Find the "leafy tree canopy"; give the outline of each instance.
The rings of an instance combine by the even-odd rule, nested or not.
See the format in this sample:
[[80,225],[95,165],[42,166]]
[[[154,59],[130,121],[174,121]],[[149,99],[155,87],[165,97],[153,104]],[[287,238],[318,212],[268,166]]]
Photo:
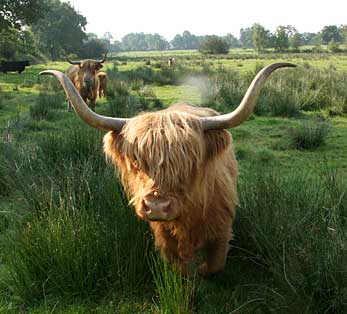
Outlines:
[[332,25],[328,26],[324,26],[324,27],[321,32],[321,37],[324,44],[328,44],[330,41],[341,42],[341,36],[338,27],[335,25]]
[[63,3],[58,0],[48,0],[49,6],[49,12],[33,26],[33,31],[38,37],[43,49],[49,52],[52,60],[55,60],[63,55],[67,53],[72,53],[79,54],[85,38],[86,38],[85,29],[87,22],[86,18],[82,15],[76,12],[74,8],[68,3]]
[[44,15],[47,10],[47,3],[43,0],[0,0],[0,30],[11,27],[18,28],[25,25],[29,25],[35,22]]

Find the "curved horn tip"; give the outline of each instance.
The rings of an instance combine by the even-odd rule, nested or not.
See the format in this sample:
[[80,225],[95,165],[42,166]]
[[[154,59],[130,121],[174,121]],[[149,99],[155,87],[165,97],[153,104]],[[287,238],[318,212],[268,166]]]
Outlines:
[[103,59],[100,60],[100,63],[104,63],[106,60],[107,55],[109,51],[110,50],[106,50],[106,51],[104,55]]
[[39,75],[54,75],[54,71],[53,73],[54,70],[45,70],[40,72],[39,71]]
[[286,62],[276,62],[278,63],[273,63],[267,66],[268,67],[280,68],[281,67],[297,67],[297,65],[292,63]]
[[268,65],[262,68],[255,77],[252,82],[248,89],[239,106],[233,111],[227,114],[217,116],[209,117],[204,117],[200,118],[204,130],[213,130],[231,128],[238,126],[248,118],[253,111],[262,86],[271,73],[277,69],[284,67],[296,67],[296,65],[291,63],[285,62],[276,62]]

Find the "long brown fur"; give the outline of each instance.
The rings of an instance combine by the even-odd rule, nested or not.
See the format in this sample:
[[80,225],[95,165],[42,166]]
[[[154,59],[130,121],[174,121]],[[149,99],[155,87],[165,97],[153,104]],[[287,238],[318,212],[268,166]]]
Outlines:
[[204,275],[223,270],[228,249],[228,243],[232,236],[232,225],[235,215],[235,207],[238,202],[236,188],[236,182],[238,174],[237,163],[233,151],[231,134],[225,130],[208,131],[204,132],[197,117],[217,115],[215,111],[183,104],[178,104],[162,111],[142,114],[130,120],[120,132],[108,132],[104,138],[104,150],[106,155],[115,165],[130,201],[134,206],[136,211],[141,205],[142,199],[147,195],[156,191],[162,195],[173,197],[177,200],[178,217],[172,221],[150,221],[150,225],[155,237],[155,245],[160,251],[164,259],[168,260],[184,273],[186,273],[189,262],[196,260],[196,254],[200,249],[204,249],[205,257],[197,270]]

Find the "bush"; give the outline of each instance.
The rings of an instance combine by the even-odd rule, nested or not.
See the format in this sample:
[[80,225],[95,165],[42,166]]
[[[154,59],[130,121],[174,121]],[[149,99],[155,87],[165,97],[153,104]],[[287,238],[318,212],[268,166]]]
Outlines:
[[199,48],[199,52],[203,53],[204,54],[227,54],[229,51],[230,46],[229,43],[224,40],[224,39],[214,35],[212,36],[207,36],[207,37],[202,43]]
[[336,53],[341,52],[341,48],[340,50],[339,45],[335,40],[332,39],[328,44],[328,50],[332,52],[332,53]]
[[291,129],[289,135],[295,148],[300,149],[313,149],[319,147],[324,144],[325,140],[330,128],[327,121],[309,120],[301,123],[294,128]]

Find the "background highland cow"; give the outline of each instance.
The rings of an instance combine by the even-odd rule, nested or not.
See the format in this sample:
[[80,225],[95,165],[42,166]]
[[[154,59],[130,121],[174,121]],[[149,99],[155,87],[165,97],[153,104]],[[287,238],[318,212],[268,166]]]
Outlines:
[[106,72],[99,72],[98,71],[97,76],[99,80],[99,97],[105,97],[105,95],[107,87],[108,81],[108,77]]
[[[107,51],[104,58],[100,60],[93,60],[89,59],[77,61],[73,61],[68,58],[67,57],[67,61],[72,65],[67,69],[66,73],[78,91],[82,98],[89,106],[93,110],[95,110],[97,95],[98,97],[100,83],[97,72],[102,68],[102,64],[106,61]],[[71,111],[71,104],[72,103],[68,102],[68,110]]]

